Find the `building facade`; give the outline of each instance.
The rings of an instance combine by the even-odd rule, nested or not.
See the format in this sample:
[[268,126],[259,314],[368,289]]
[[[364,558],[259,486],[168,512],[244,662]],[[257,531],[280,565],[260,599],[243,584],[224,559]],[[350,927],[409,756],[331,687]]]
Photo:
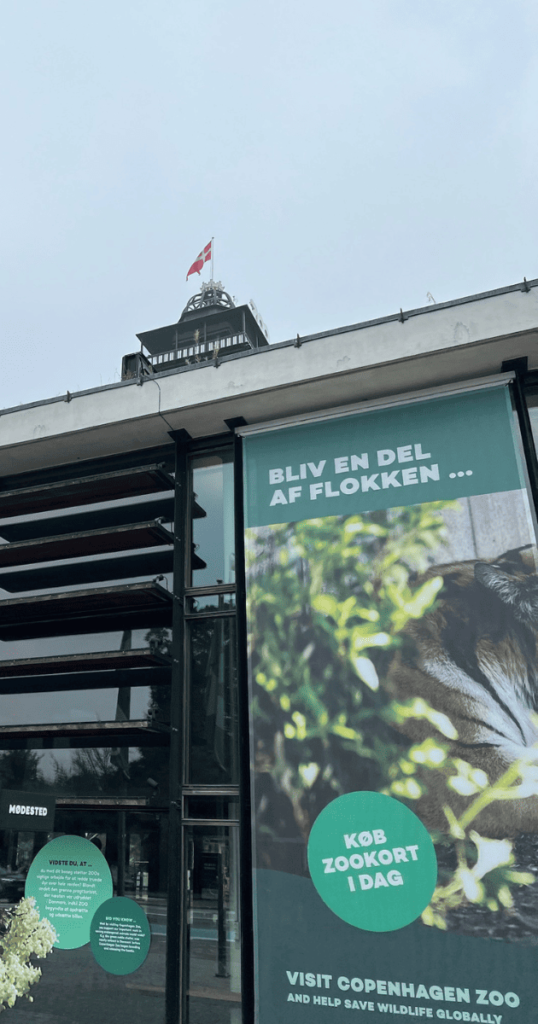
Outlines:
[[[379,962],[396,955],[390,942],[422,914],[424,934],[474,942],[472,928],[451,917],[465,902],[492,916],[489,951],[501,948],[501,914],[527,920],[509,886],[532,892],[532,869],[514,843],[523,834],[533,850],[535,784],[529,777],[521,818],[496,827],[483,816],[474,823],[484,842],[513,844],[492,870],[519,872],[486,892],[472,855],[459,850],[474,881],[448,912],[438,892],[380,928],[379,906],[370,925],[336,910],[317,876],[309,833],[324,810],[351,794],[373,792],[414,810],[434,837],[441,876],[440,832],[456,843],[476,842],[435,816],[445,794],[408,769],[417,792],[393,766],[410,762],[395,754],[383,778],[379,750],[393,750],[397,733],[406,751],[432,742],[429,732],[390,720],[388,710],[420,698],[448,719],[439,674],[403,685],[397,659],[413,622],[433,623],[447,586],[440,567],[466,564],[496,599],[502,588],[490,566],[532,591],[537,567],[514,568],[514,554],[532,547],[538,489],[538,280],[270,346],[250,307],[235,305],[219,284],[205,286],[175,325],[140,335],[142,351],[126,357],[118,384],[1,411],[0,431],[0,899],[6,908],[28,893],[61,936],[28,1002],[21,997],[10,1013],[29,1024],[85,1024],[101,1013],[114,1021],[204,1024],[310,1020],[310,1012],[336,1022],[359,1010],[382,1022],[403,1011],[401,984],[425,1016],[492,1021],[499,1005],[513,1022],[530,1019],[528,982],[499,989],[493,976],[445,983],[443,1002],[396,966],[390,1004],[378,1003],[388,989],[369,989],[358,963],[337,973],[323,917],[306,919],[278,885],[283,877],[312,885],[345,932],[335,931],[335,946],[356,934],[370,936]],[[493,689],[481,667],[480,684],[520,732],[518,752],[508,757],[499,721],[458,740],[490,752],[480,761],[440,742],[446,772],[485,792],[510,764],[533,761],[534,676],[528,668],[524,714]],[[350,535],[371,534],[372,545],[355,550],[365,578],[351,636],[329,603],[344,600],[329,576],[329,523]],[[350,685],[335,670],[351,663],[366,714],[360,727],[352,707],[334,697]],[[359,575],[352,579],[341,546],[335,577],[358,602]],[[376,576],[372,567],[388,556],[407,576]],[[303,953],[311,940],[324,956],[309,968]],[[375,627],[389,594],[394,606],[386,626]],[[326,623],[338,639],[334,649],[319,640]],[[467,715],[478,719],[478,697],[467,694]],[[475,1009],[471,989],[494,994]],[[528,614],[523,625],[528,648],[535,633]],[[436,455],[453,444],[453,466]],[[365,738],[375,733],[377,745],[365,754]],[[296,525],[318,523],[319,537]],[[390,884],[405,889],[403,868]],[[533,946],[523,926],[516,942]],[[326,574],[315,590],[316,564]],[[421,508],[420,523],[404,510]]]

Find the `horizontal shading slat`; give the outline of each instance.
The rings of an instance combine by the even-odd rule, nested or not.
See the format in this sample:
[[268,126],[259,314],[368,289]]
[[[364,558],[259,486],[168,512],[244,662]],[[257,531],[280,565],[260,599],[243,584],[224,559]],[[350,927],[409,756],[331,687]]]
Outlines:
[[43,568],[22,569],[12,572],[0,572],[0,588],[9,592],[19,592],[50,589],[58,587],[71,586],[107,581],[129,579],[136,577],[155,576],[173,572],[173,549],[108,559],[98,559],[64,565],[54,565]]
[[174,489],[174,480],[163,468],[160,463],[136,468],[66,480],[8,491],[0,492],[0,518],[47,511],[55,509],[99,502],[170,490]]
[[170,665],[170,659],[164,655],[148,648],[123,651],[92,652],[81,654],[52,655],[36,658],[9,660],[0,663],[0,680],[9,677],[65,673],[70,672],[84,673],[88,671],[105,670],[123,670],[133,668]]
[[[174,517],[174,497],[165,497],[149,501],[113,506],[103,509],[95,509],[91,511],[77,512],[63,516],[37,518],[30,521],[19,523],[8,522],[0,524],[0,536],[11,542],[56,536],[62,534],[109,528],[118,526],[135,524],[161,519],[165,522],[172,522]],[[206,517],[206,513],[197,502],[192,502],[192,515],[193,519]]]
[[0,568],[11,566],[34,564],[59,559],[68,559],[112,552],[117,552],[173,544],[173,534],[155,521],[100,530],[93,530],[38,539],[26,540],[0,546]]
[[122,742],[129,738],[135,741],[141,733],[167,734],[167,727],[143,720],[133,720],[131,721],[116,721],[35,725],[12,726],[0,726],[0,744],[3,739],[25,737],[29,739],[48,737],[78,737],[89,736],[102,738],[104,746],[109,745],[115,737],[121,738]]
[[56,808],[82,809],[86,810],[87,808],[103,810],[131,810],[135,808],[148,806],[150,800],[146,797],[80,797],[75,796],[71,797],[57,797],[56,802]]
[[31,737],[25,730],[23,735],[5,735],[0,732],[0,750],[26,750],[33,747],[41,751],[63,749],[117,747],[168,747],[170,740],[169,733],[163,731],[139,730],[137,734],[117,732],[111,733],[93,733],[82,735],[74,733],[64,736],[57,734],[46,734],[41,737]]
[[0,601],[0,640],[13,640],[52,636],[60,636],[141,628],[170,627],[172,622],[172,595],[156,582],[130,584],[82,591],[17,598]]
[[117,505],[102,509],[72,513],[67,515],[37,518],[24,522],[9,522],[0,524],[0,536],[11,542],[29,540],[100,529],[107,529],[119,526],[130,525],[161,519],[170,523],[174,516],[174,498],[168,497],[125,505]]

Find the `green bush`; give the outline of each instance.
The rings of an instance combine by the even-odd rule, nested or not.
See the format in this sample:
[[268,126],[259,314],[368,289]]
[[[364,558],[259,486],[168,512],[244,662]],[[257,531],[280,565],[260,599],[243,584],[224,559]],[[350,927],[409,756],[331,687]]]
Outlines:
[[[483,839],[473,828],[473,822],[486,801],[518,798],[534,767],[518,763],[493,787],[484,773],[450,754],[450,740],[458,737],[451,721],[421,698],[399,703],[384,684],[387,670],[394,653],[403,642],[402,631],[410,619],[419,619],[434,607],[443,585],[441,576],[417,581],[417,575],[434,563],[445,536],[443,512],[460,508],[456,502],[437,502],[346,517],[333,517],[247,531],[247,569],[249,576],[249,655],[252,680],[258,790],[274,808],[267,814],[258,806],[258,828],[261,839],[297,838],[307,842],[310,827],[320,811],[335,796],[358,789],[376,789],[412,805],[422,794],[430,771],[445,780],[447,829],[458,866],[442,877],[423,921],[444,929],[448,911],[466,900],[495,909],[512,904],[511,887],[534,881],[530,874],[515,871],[512,841]],[[428,720],[432,737],[410,747],[398,729],[409,717]],[[452,811],[451,797],[456,793],[473,798],[460,820]]]
[[30,990],[39,980],[42,972],[32,961],[33,957],[45,958],[52,949],[57,937],[55,929],[46,918],[40,920],[39,914],[35,907],[35,900],[31,898],[24,898],[10,911],[5,910],[2,916],[3,934],[0,940],[0,1012],[8,1008],[12,1008],[19,997],[25,997],[33,1001]]

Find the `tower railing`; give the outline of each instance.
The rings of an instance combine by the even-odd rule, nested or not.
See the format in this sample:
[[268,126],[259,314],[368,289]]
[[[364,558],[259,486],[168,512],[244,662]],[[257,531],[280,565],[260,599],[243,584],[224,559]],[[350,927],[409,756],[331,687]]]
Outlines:
[[251,349],[256,347],[246,333],[240,332],[231,335],[206,340],[192,341],[187,344],[184,343],[168,351],[146,356],[155,371],[169,364],[205,362],[214,358],[216,354],[221,356],[233,350]]

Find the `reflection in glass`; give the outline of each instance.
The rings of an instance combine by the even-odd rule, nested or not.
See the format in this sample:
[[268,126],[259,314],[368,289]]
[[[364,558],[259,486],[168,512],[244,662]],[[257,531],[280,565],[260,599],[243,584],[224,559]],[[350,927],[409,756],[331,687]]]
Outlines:
[[[80,634],[66,636],[48,637],[14,641],[0,641],[0,662],[30,658],[43,658],[74,654],[85,654],[108,651],[120,651],[125,640],[125,632],[116,632]],[[130,649],[140,650],[151,648],[156,634],[163,636],[165,640],[171,636],[168,629],[130,629]],[[161,649],[165,652],[166,644]]]
[[197,614],[210,613],[219,610],[235,610],[236,606],[236,597],[235,593],[219,593],[219,594],[192,596],[188,598],[187,610],[189,614]]
[[237,826],[220,827],[191,825],[186,828],[186,853],[188,873],[186,966],[187,980],[187,1024],[202,1024],[208,1020],[220,1024],[241,1024],[241,1008],[239,881],[239,832]]
[[[234,506],[232,453],[222,453],[193,460],[193,489],[196,495],[195,516],[193,520],[193,538],[198,556],[206,563],[206,569],[194,569],[192,576],[192,586],[213,585],[217,583],[233,583],[235,579]],[[206,516],[196,517],[196,506],[202,509]]]
[[239,802],[237,796],[217,796],[213,795],[203,796],[198,795],[185,797],[185,807],[184,814],[186,818],[195,819],[219,819],[223,820],[232,819],[238,820],[240,811]]
[[236,642],[235,617],[203,619],[190,622],[190,644],[191,672],[189,728],[189,781],[194,784],[220,784],[236,782],[238,777],[237,730],[238,716],[237,699]]
[[56,810],[55,833],[0,831],[0,902],[4,905],[12,904],[23,896],[26,876],[31,861],[48,840],[62,834],[83,836],[103,852],[111,871],[115,896],[124,895],[136,901],[148,916],[151,932],[151,944],[147,960],[135,972],[122,976],[114,976],[97,967],[89,944],[75,950],[58,950],[42,964],[43,975],[33,992],[34,1004],[22,998],[10,1012],[14,1020],[26,1024],[36,1021],[64,1022],[75,1020],[80,1024],[95,1024],[96,1007],[102,1009],[101,1016],[118,1024],[164,1024],[164,1015],[168,875],[167,869],[168,818],[165,813],[75,809],[60,807]]
[[[169,722],[169,687],[130,686],[101,689],[85,689],[54,692],[0,694],[0,726],[39,724],[145,720]],[[85,681],[82,674],[81,682]]]
[[101,746],[90,746],[87,741],[79,740],[76,748],[73,740],[59,737],[30,741],[18,741],[24,744],[32,742],[33,749],[5,749],[8,741],[3,738],[0,754],[0,785],[7,789],[52,792],[58,798],[137,798],[142,805],[163,806],[168,800],[168,765],[169,751],[167,746],[102,746],[103,738],[99,740]]

